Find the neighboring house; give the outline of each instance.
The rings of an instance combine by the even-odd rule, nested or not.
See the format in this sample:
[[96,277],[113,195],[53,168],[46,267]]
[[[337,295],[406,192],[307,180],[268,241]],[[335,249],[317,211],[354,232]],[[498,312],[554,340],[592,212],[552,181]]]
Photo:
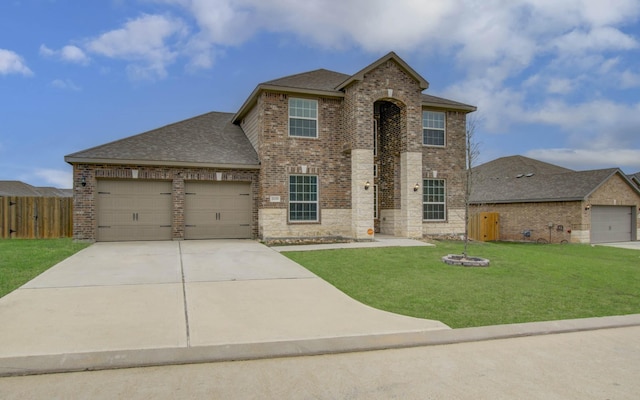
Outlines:
[[637,172],[637,173],[629,175],[628,176],[631,181],[636,184],[636,186],[640,187],[640,172]]
[[521,156],[511,156],[497,159],[474,168],[471,201],[472,213],[485,212],[499,212],[499,240],[533,240],[542,239],[552,242],[595,243],[631,241],[638,239],[640,191],[621,170],[615,168],[584,171],[575,171]]
[[236,114],[212,112],[141,134],[66,156],[74,171],[74,238],[81,240],[144,240],[222,238],[259,238],[265,241],[297,239],[308,240],[371,240],[376,232],[398,236],[419,238],[426,234],[464,233],[464,188],[466,114],[475,111],[476,107],[422,93],[429,83],[392,51],[355,74],[349,75],[322,69],[285,77],[259,84]]
[[0,181],[0,197],[7,197],[11,196],[20,197],[72,197],[74,192],[70,189],[60,189],[52,187],[36,187],[20,181]]

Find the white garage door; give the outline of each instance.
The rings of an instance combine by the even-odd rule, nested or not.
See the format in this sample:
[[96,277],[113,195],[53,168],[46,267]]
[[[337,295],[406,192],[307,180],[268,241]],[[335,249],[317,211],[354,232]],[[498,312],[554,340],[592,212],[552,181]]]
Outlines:
[[591,220],[591,243],[623,242],[632,240],[632,232],[633,220],[631,207],[619,206],[593,206]]
[[97,209],[97,219],[98,223],[97,240],[102,241],[164,240],[171,240],[171,222],[172,206],[171,183],[163,181],[136,181],[98,180]]
[[185,182],[185,239],[247,238],[251,238],[251,230],[252,208],[250,183],[244,182]]

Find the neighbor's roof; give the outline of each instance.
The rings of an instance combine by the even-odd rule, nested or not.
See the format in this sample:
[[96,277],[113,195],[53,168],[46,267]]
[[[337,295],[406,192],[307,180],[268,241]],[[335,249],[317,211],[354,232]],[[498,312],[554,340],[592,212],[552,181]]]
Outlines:
[[[356,81],[362,80],[367,72],[390,60],[394,61],[411,76],[417,81],[421,88],[428,89],[428,82],[414,70],[394,52],[391,52],[354,74],[350,75],[324,69],[320,69],[288,76],[272,80],[259,84],[247,99],[235,116],[234,121],[240,121],[245,114],[254,106],[260,93],[266,90],[336,97],[344,97],[344,88]],[[439,97],[423,94],[422,98],[423,106],[459,110],[467,112],[472,112],[476,110],[474,106]]]
[[240,127],[232,123],[233,113],[210,112],[137,135],[64,156],[67,163],[98,163],[148,165],[240,168],[259,169],[259,160],[255,150]]
[[36,187],[20,181],[0,181],[0,196],[34,197],[72,197],[73,194],[71,189],[60,189],[52,187]]
[[634,182],[639,188],[640,186],[640,172],[637,172],[637,173],[629,175],[628,174],[628,178]]
[[575,171],[521,156],[512,156],[497,159],[474,168],[472,178],[472,193],[470,197],[470,202],[475,204],[484,203],[512,203],[558,201],[582,201],[613,175],[618,174],[624,179],[628,181],[625,175],[617,168],[582,171]]

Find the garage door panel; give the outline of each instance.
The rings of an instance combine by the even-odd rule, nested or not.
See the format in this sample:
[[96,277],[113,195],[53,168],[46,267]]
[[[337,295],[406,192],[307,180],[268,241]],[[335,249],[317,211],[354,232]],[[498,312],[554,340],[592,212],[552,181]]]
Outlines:
[[633,219],[631,207],[621,206],[592,206],[591,243],[622,242],[632,240],[632,233]]
[[185,239],[251,238],[251,222],[252,208],[250,192],[250,183],[244,182],[186,182],[185,188]]
[[134,181],[98,180],[98,225],[97,240],[102,241],[158,240],[170,240],[172,235],[171,224],[172,201],[171,196],[171,183],[166,181]]

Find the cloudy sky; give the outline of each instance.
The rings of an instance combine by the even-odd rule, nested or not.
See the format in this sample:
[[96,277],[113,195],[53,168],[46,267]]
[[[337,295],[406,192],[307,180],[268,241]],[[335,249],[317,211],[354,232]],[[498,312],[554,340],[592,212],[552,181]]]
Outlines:
[[0,180],[21,180],[36,186],[71,187],[71,167],[64,162],[64,155],[211,111],[235,112],[259,82],[320,68],[351,74],[393,50],[431,83],[427,92],[478,106],[476,139],[480,146],[480,163],[508,155],[520,154],[575,169],[619,167],[627,173],[640,172],[640,0],[322,0],[312,1],[276,0],[3,0],[0,4]]

